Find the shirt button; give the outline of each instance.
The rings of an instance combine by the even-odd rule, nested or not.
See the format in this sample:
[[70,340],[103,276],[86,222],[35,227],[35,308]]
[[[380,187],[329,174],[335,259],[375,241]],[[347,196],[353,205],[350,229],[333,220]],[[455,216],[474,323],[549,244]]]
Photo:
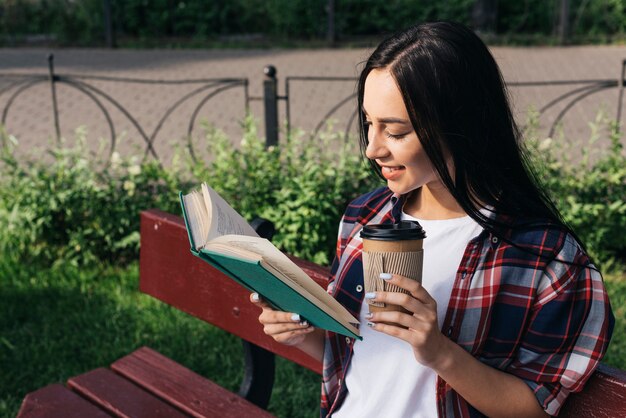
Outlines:
[[361,285],[357,285],[356,287],[356,291],[358,292],[362,292],[363,288]]
[[447,331],[448,338],[449,337],[452,335],[453,331],[453,327],[449,327]]
[[351,341],[352,340],[348,337],[346,337],[345,340],[348,345],[350,345]]
[[461,278],[464,279],[466,278],[467,272],[465,271],[463,271],[461,275]]
[[493,244],[497,244],[499,240],[498,238],[494,236],[491,240]]

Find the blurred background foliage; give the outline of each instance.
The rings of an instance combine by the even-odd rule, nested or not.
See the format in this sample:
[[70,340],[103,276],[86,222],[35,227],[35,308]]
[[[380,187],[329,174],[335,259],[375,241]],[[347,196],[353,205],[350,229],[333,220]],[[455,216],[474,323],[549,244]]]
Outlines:
[[[0,32],[3,44],[8,46],[32,43],[49,43],[65,46],[104,46],[108,27],[117,46],[155,46],[196,47],[219,46],[274,46],[287,43],[290,47],[299,42],[306,46],[319,42],[323,45],[337,41],[342,44],[374,42],[384,34],[420,21],[431,20],[455,20],[471,25],[494,43],[574,43],[623,41],[626,25],[626,0],[212,0],[0,0]],[[562,14],[567,16],[567,40],[558,36]],[[105,19],[105,10],[109,10],[110,20]]]
[[356,140],[345,142],[341,133],[323,132],[316,141],[302,141],[303,133],[293,132],[284,144],[266,149],[264,139],[258,135],[254,121],[250,118],[245,121],[245,134],[236,144],[218,130],[206,126],[207,155],[213,156],[209,162],[192,159],[186,148],[177,152],[165,166],[154,160],[143,161],[137,156],[121,156],[115,152],[108,165],[100,156],[90,156],[86,149],[87,134],[84,129],[77,129],[75,145],[64,143],[47,153],[35,151],[31,158],[16,158],[14,152],[19,145],[18,138],[4,135],[0,140],[3,144],[0,155],[0,254],[29,264],[52,265],[95,265],[111,263],[124,266],[137,259],[139,247],[139,212],[153,207],[175,214],[181,214],[178,191],[188,192],[205,181],[216,190],[249,221],[260,215],[276,224],[277,232],[272,242],[286,252],[328,266],[334,254],[338,222],[349,201],[381,184],[361,158]]

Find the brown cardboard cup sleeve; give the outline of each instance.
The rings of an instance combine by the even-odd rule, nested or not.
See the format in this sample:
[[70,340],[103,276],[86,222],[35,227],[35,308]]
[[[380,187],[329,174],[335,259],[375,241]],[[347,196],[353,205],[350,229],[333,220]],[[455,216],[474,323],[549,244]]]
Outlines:
[[[362,257],[364,269],[364,283],[366,292],[374,292],[379,291],[407,293],[407,291],[399,287],[389,283],[379,277],[381,273],[388,273],[400,275],[417,281],[421,283],[423,260],[423,250],[411,252],[363,252]],[[370,305],[384,308],[385,304],[381,302],[367,301]]]

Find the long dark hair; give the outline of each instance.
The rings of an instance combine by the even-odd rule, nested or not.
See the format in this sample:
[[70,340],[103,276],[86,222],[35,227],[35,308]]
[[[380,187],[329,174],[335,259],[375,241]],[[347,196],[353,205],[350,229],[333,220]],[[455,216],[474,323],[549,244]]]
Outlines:
[[[450,22],[420,23],[384,40],[371,55],[361,73],[358,85],[358,97],[361,146],[363,153],[368,143],[367,126],[363,109],[365,79],[373,69],[387,69],[393,76],[402,94],[411,122],[424,149],[442,181],[465,212],[485,228],[497,234],[500,227],[507,226],[480,212],[482,205],[490,206],[505,218],[524,219],[554,226],[572,232],[565,224],[557,209],[545,191],[539,186],[522,145],[520,132],[512,116],[504,82],[498,67],[487,47],[472,30],[461,24]],[[454,176],[450,175],[445,155],[452,156]],[[381,175],[379,166],[370,160],[372,167]]]

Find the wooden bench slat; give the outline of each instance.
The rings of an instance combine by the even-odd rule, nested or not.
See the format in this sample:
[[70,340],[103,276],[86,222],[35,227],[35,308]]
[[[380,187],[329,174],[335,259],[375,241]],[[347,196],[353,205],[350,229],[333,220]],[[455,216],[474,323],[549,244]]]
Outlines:
[[118,417],[131,418],[188,418],[189,416],[142,389],[124,378],[107,369],[99,368],[69,379],[68,386],[85,398],[98,405],[103,409]]
[[[265,334],[258,322],[260,310],[249,302],[249,292],[205,262],[190,253],[188,237],[182,217],[153,209],[141,212],[140,281],[140,290],[170,305],[288,359],[320,374],[322,369],[321,363],[295,348],[279,344]],[[327,283],[329,270],[306,261],[291,258],[325,289]]]
[[86,417],[93,418],[110,418],[111,416],[78,395],[74,393],[60,384],[53,384],[30,393],[25,397],[18,413],[17,418],[82,418]]
[[561,411],[559,416],[566,417],[612,418],[617,417],[626,417],[626,372],[622,370],[617,369],[601,364],[589,380],[581,393],[571,394]]
[[235,418],[246,416],[254,416],[258,418],[269,418],[273,415],[240,397],[155,351],[147,347],[143,347],[112,364],[111,369],[194,417],[212,417]]

